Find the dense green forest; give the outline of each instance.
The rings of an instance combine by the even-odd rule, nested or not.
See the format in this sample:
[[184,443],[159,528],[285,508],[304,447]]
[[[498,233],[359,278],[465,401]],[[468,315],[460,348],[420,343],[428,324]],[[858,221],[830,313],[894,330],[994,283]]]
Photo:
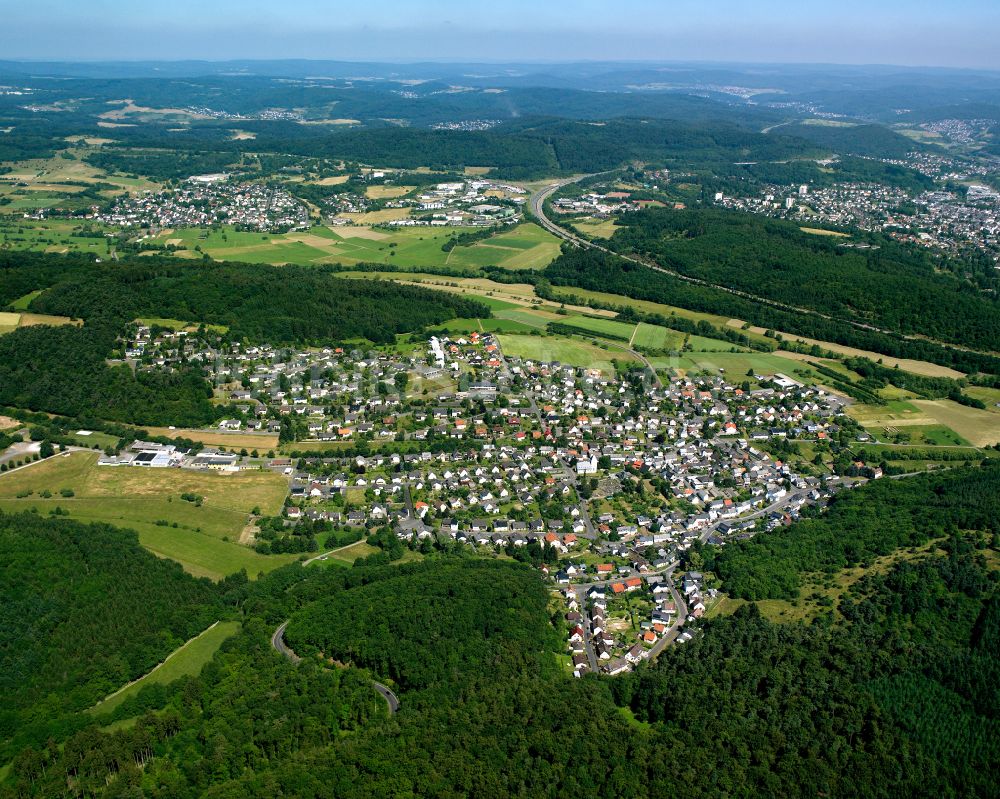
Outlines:
[[826,514],[754,538],[708,550],[707,567],[716,572],[728,594],[747,599],[797,598],[804,574],[811,572],[832,572],[861,564],[904,547],[918,546],[957,529],[1000,532],[1000,467],[989,462],[980,468],[952,470],[943,474],[926,474],[903,480],[880,480],[835,495]]
[[316,267],[251,265],[237,263],[215,264],[184,264],[166,259],[144,259],[131,264],[94,266],[86,275],[77,274],[56,284],[31,303],[32,310],[87,319],[103,318],[122,322],[144,316],[175,318],[228,326],[231,336],[277,343],[328,343],[363,337],[375,342],[394,342],[396,333],[409,332],[456,317],[489,317],[490,311],[482,304],[448,293],[378,281],[337,280],[332,270]]
[[838,153],[877,158],[891,158],[898,159],[915,150],[926,149],[926,145],[919,143],[882,125],[874,124],[842,125],[794,123],[773,128],[773,132],[806,140],[824,148],[828,148]]
[[206,580],[190,577],[178,564],[157,558],[138,545],[136,534],[101,524],[90,525],[29,514],[0,514],[0,693],[4,698],[0,712],[0,752],[10,753],[11,741],[35,740],[52,729],[67,713],[83,710],[131,680],[147,672],[173,650],[220,618],[225,611],[222,590]]
[[845,319],[854,319],[896,332],[917,334],[988,351],[1000,340],[1000,306],[954,276],[944,272],[946,267],[927,254],[880,238],[877,249],[846,248],[837,241],[803,232],[793,223],[719,210],[672,211],[654,209],[624,217],[611,242],[617,250],[645,255],[682,274]]
[[[553,287],[574,287],[607,292],[745,320],[769,328],[882,353],[886,355],[924,360],[969,372],[1000,374],[1000,358],[936,344],[932,342],[856,327],[845,321],[776,308],[709,286],[697,285],[596,250],[564,248],[563,254],[543,271],[545,283],[539,283],[535,289],[547,295]],[[971,304],[981,324],[992,328],[1000,314],[989,302],[952,291],[951,297],[960,297],[959,306]],[[927,310],[931,317],[928,324],[953,331],[973,326],[969,320],[960,320],[944,312],[944,304],[939,301]],[[792,294],[788,301],[801,304],[804,294],[794,293],[795,283],[779,275],[774,284],[787,288]],[[895,297],[884,298],[889,305],[876,310],[894,316]],[[973,338],[986,341],[982,328],[971,330]],[[733,270],[733,281],[744,281],[738,265]],[[904,298],[900,303],[914,313],[912,302]],[[853,290],[846,281],[840,284],[849,296]],[[831,305],[830,297],[819,297],[823,305]],[[727,251],[720,254],[724,262],[731,262]],[[771,267],[764,266],[755,271],[759,274]],[[571,297],[572,292],[563,291],[559,295]],[[691,245],[682,242],[680,246],[690,250]],[[874,278],[866,275],[866,283]]]
[[0,307],[5,307],[10,303],[32,292],[47,288],[60,280],[81,274],[93,268],[94,260],[90,255],[70,254],[54,258],[48,254],[32,251],[16,251],[0,249]]
[[199,371],[191,367],[171,372],[163,371],[134,373],[127,364],[109,365],[106,360],[115,346],[118,327],[99,322],[82,326],[32,326],[19,329],[0,337],[0,404],[74,417],[89,416],[112,421],[157,425],[199,426],[210,423],[225,411],[211,404],[212,389]]
[[476,561],[444,565],[432,571],[396,577],[341,593],[313,604],[295,616],[286,633],[286,640],[300,654],[316,653],[369,668],[406,689],[430,687],[490,657],[491,648],[512,645],[525,654],[553,647],[557,642],[539,636],[539,619],[544,620],[548,596],[539,578],[527,569],[512,569],[498,562]]

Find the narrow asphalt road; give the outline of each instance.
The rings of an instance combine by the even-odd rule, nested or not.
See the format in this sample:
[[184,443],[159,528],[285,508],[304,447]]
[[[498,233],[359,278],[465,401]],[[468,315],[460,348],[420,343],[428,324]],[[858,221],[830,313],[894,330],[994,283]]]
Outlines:
[[[284,634],[289,621],[285,621],[276,629],[271,638],[272,647],[278,652],[287,658],[296,665],[301,662],[301,658],[294,653],[287,645],[284,640]],[[389,708],[390,714],[395,714],[401,705],[398,698],[387,686],[373,680],[373,687],[385,700]]]

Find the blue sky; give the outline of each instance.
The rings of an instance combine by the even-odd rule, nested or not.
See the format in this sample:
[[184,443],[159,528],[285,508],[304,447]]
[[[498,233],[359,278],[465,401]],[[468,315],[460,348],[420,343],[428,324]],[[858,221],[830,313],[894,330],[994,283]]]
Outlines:
[[160,3],[125,0],[0,0],[0,58],[86,59],[91,60],[140,59],[320,58],[354,60],[544,60],[601,59],[869,63],[1000,68],[1000,0],[729,0],[366,0],[271,0],[172,0]]

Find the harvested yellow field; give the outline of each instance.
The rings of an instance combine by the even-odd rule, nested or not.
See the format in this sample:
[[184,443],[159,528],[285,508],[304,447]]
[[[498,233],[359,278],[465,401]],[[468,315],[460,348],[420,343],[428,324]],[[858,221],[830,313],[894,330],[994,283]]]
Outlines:
[[371,199],[394,199],[406,195],[416,187],[410,186],[404,186],[382,185],[380,186],[368,186],[366,189],[366,195]]
[[976,446],[988,446],[1000,442],[1000,412],[996,409],[981,410],[964,406],[949,400],[911,400],[912,404],[916,406],[928,416],[950,428]]
[[386,232],[376,230],[370,227],[362,226],[352,226],[332,227],[328,228],[344,239],[358,238],[375,241],[385,240],[392,237]]
[[278,436],[274,434],[240,433],[238,432],[228,433],[220,431],[159,427],[144,427],[150,435],[168,437],[172,438],[177,437],[185,438],[203,443],[208,446],[217,447],[225,447],[230,450],[244,448],[251,450],[265,451],[278,448]]
[[69,317],[31,313],[21,313],[20,326],[25,327],[35,325],[50,325],[57,326],[69,324],[73,324],[78,326],[82,324],[81,320],[72,321]]
[[314,185],[327,186],[344,184],[350,179],[350,175],[339,175],[337,176],[328,177],[315,181],[311,181]]
[[838,237],[849,237],[849,234],[841,232],[821,229],[806,227],[800,227],[800,230],[806,233],[823,236]]
[[37,325],[46,325],[59,326],[69,324],[81,325],[81,320],[74,321],[67,317],[23,312],[0,312],[0,332],[10,332],[20,327],[25,327]]

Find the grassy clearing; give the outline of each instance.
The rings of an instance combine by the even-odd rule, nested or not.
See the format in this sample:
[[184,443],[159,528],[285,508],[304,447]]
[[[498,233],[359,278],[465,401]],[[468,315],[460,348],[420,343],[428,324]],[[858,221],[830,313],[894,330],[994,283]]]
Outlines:
[[[833,609],[836,616],[840,617],[835,609],[848,589],[867,574],[883,574],[896,563],[914,560],[939,551],[936,542],[931,542],[921,548],[900,549],[888,555],[877,558],[868,565],[842,570],[832,575],[814,574],[805,578],[798,600],[759,600],[755,602],[762,614],[772,622],[785,623],[808,622],[825,612]],[[707,616],[712,617],[732,614],[748,601],[721,595],[719,600],[708,609]]]
[[568,365],[598,369],[609,375],[614,373],[613,359],[625,362],[635,362],[636,358],[628,352],[613,348],[602,348],[590,343],[563,336],[544,336],[499,334],[498,338],[505,355],[537,361],[548,362],[556,361]]
[[322,566],[326,565],[343,566],[351,566],[357,559],[381,552],[381,550],[369,544],[365,541],[361,540],[328,556],[325,560],[319,559],[311,561],[309,565]]
[[660,350],[679,350],[683,344],[685,338],[684,334],[669,329],[661,326],[641,323],[636,328],[632,342],[635,347]]
[[[252,576],[296,559],[292,556],[263,556],[237,543],[250,511],[257,507],[266,515],[278,514],[288,489],[283,476],[268,472],[230,474],[174,469],[144,469],[136,467],[98,467],[96,453],[72,452],[0,476],[0,508],[8,511],[33,510],[46,514],[58,507],[69,516],[85,522],[102,522],[136,530],[141,543],[156,554],[176,560],[192,573],[217,579],[245,567]],[[181,493],[195,494],[203,498],[200,505],[180,499]],[[72,491],[72,496],[63,496],[63,490]],[[51,497],[41,496],[47,490]]]
[[590,238],[609,239],[612,237],[618,228],[615,223],[614,219],[599,220],[594,218],[588,218],[575,222],[573,226],[581,233]]
[[41,295],[42,291],[38,290],[27,294],[10,303],[11,308],[16,311],[27,311],[30,304],[34,299]]
[[196,676],[212,658],[224,641],[237,633],[241,625],[236,621],[217,622],[170,654],[165,660],[144,676],[134,681],[87,710],[91,715],[109,714],[128,699],[136,695],[147,685],[156,684],[166,685],[184,676]]
[[[158,317],[145,317],[137,319],[139,323],[149,326],[157,326],[171,329],[177,331],[196,331],[199,327],[201,323]],[[205,324],[206,330],[213,331],[222,334],[228,332],[228,326],[216,324]]]

